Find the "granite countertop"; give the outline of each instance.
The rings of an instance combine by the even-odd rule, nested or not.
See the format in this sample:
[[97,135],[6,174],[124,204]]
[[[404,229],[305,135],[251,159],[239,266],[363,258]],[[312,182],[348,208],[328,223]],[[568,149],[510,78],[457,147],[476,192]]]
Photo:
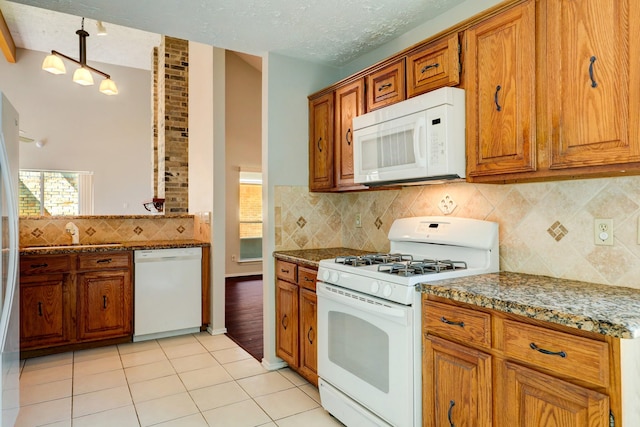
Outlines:
[[45,255],[71,253],[88,252],[125,251],[135,250],[177,248],[194,247],[201,247],[210,246],[211,243],[192,239],[186,239],[184,240],[167,240],[145,241],[135,241],[110,244],[91,243],[76,245],[68,245],[60,246],[56,245],[32,247],[20,247],[20,255]]
[[509,313],[620,338],[640,338],[640,289],[605,285],[528,274],[501,272],[422,283],[417,287],[420,292]]
[[354,255],[362,255],[370,253],[372,252],[348,248],[338,247],[340,248],[328,248],[316,249],[298,250],[276,251],[273,254],[274,258],[294,263],[314,268],[319,268],[319,261],[325,259],[331,259],[339,256]]

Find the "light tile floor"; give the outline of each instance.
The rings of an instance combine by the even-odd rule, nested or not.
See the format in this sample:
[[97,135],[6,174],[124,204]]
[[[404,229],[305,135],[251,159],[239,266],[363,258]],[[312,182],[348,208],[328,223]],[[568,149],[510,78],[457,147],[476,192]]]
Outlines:
[[66,353],[30,359],[22,362],[20,390],[21,406],[17,426],[92,426],[173,426],[177,427],[206,426],[243,427],[255,426],[310,427],[343,426],[320,407],[318,389],[287,368],[276,371],[267,371],[251,356],[226,336],[202,333]]

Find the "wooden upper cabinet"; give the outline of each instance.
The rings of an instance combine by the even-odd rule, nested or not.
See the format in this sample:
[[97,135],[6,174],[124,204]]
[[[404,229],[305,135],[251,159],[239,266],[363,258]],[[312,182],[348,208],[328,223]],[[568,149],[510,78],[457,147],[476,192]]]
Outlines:
[[407,97],[409,98],[445,86],[457,86],[460,82],[460,45],[457,31],[448,37],[427,45],[418,51],[409,55],[407,59]]
[[310,122],[309,145],[309,187],[311,191],[324,190],[332,189],[334,176],[333,167],[333,157],[334,144],[333,140],[334,130],[334,93],[332,92],[320,97],[310,100],[310,105],[309,118]]
[[640,5],[637,0],[601,1],[590,0],[574,1],[546,1],[547,43],[546,79],[547,85],[547,132],[550,139],[550,169],[605,165],[640,161],[640,147],[638,117],[640,110],[639,55]]
[[405,60],[402,58],[380,69],[369,74],[365,77],[366,81],[367,95],[367,111],[370,111],[387,106],[406,99],[405,92]]
[[334,165],[335,169],[335,183],[337,188],[354,186],[353,134],[353,118],[358,116],[364,113],[364,79],[359,79],[354,82],[336,89],[335,94],[335,161]]
[[535,2],[530,0],[481,22],[468,30],[465,60],[467,77],[467,160],[468,176],[474,177],[536,170],[536,159],[535,48]]

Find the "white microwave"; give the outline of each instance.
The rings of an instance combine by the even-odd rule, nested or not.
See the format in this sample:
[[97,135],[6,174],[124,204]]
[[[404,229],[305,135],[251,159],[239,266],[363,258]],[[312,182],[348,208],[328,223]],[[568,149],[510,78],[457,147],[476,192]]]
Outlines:
[[354,118],[353,122],[354,136],[354,181],[366,185],[381,185],[393,183],[407,183],[423,181],[464,178],[466,166],[465,153],[465,95],[462,89],[445,87]]

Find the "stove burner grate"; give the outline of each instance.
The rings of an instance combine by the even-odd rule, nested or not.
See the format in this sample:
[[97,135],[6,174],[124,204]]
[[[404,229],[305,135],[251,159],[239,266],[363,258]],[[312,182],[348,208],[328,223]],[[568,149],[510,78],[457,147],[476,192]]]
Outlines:
[[348,265],[355,267],[378,264],[385,264],[397,262],[413,262],[413,256],[405,254],[392,254],[376,253],[374,254],[369,254],[358,256],[340,256],[335,258],[334,262],[336,263]]
[[395,262],[380,264],[377,271],[406,277],[416,275],[440,273],[446,271],[467,269],[467,263],[462,261],[440,260],[434,260],[427,259],[419,261]]

